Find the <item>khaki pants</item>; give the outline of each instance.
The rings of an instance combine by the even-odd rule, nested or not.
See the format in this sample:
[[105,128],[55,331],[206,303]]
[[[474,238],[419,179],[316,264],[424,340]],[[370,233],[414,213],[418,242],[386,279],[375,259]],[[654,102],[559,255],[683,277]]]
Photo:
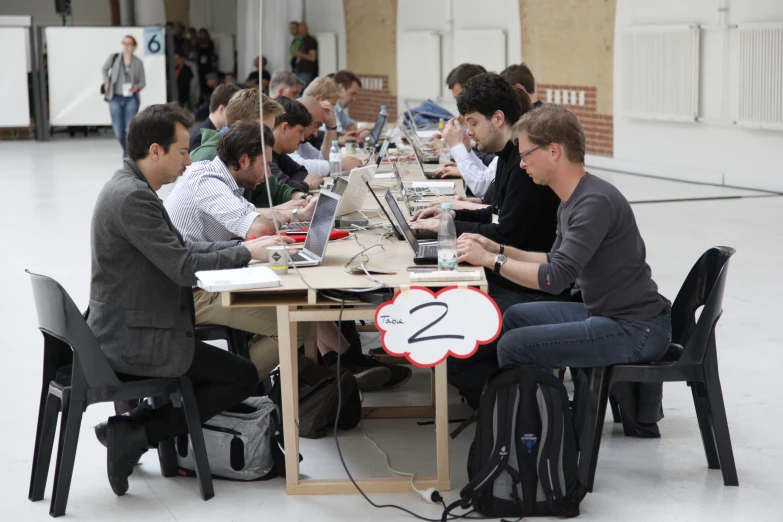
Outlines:
[[[227,326],[236,329],[261,335],[261,339],[253,343],[249,348],[250,358],[257,368],[260,378],[264,379],[279,363],[277,315],[275,306],[244,308],[231,308],[222,306],[219,293],[206,292],[201,289],[193,289],[196,320],[197,325],[207,324]],[[310,330],[310,323],[299,324],[297,340],[298,345],[302,345]]]

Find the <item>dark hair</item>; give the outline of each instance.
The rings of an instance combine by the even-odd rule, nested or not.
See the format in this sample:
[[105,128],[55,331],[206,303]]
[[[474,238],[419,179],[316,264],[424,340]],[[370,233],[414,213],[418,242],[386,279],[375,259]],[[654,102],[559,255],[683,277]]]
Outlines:
[[533,102],[527,92],[522,89],[513,86],[514,91],[516,92],[520,99],[522,111],[522,115],[523,115],[534,108]]
[[275,99],[276,102],[282,106],[285,112],[282,114],[276,117],[275,125],[276,127],[282,123],[287,122],[292,128],[299,124],[303,127],[308,127],[312,122],[312,116],[305,106],[301,103],[295,100],[281,96]]
[[222,84],[217,86],[211,95],[210,99],[209,110],[211,114],[217,111],[220,105],[227,106],[232,96],[241,89],[234,84]]
[[513,139],[518,139],[521,134],[526,134],[528,141],[533,144],[544,147],[554,143],[560,144],[565,150],[566,158],[572,163],[584,163],[585,149],[585,136],[584,131],[577,117],[562,106],[554,105],[544,105],[525,114],[513,127]]
[[486,73],[473,77],[463,86],[464,90],[457,98],[457,107],[461,115],[477,111],[488,119],[498,110],[503,112],[506,123],[511,126],[520,118],[523,112],[522,102],[519,95],[511,85],[499,75],[494,73]]
[[527,92],[528,94],[535,94],[535,80],[532,73],[525,63],[517,65],[510,65],[499,74],[512,85],[521,84]]
[[151,145],[156,143],[162,147],[165,153],[168,153],[170,146],[177,140],[176,131],[176,124],[179,123],[187,129],[193,124],[193,119],[175,102],[151,105],[136,115],[131,121],[127,135],[127,152],[130,159],[138,161],[148,156]]
[[487,72],[483,66],[476,64],[464,63],[454,68],[448,75],[446,79],[446,84],[449,89],[451,89],[457,84],[461,85],[464,88],[467,81],[476,76]]
[[239,161],[242,156],[247,154],[252,164],[263,152],[261,137],[262,128],[264,135],[264,146],[273,147],[275,140],[272,131],[261,123],[246,120],[242,120],[235,123],[226,133],[221,136],[216,148],[217,156],[228,166],[232,166],[236,169],[240,168]]
[[343,86],[347,89],[350,89],[353,83],[357,83],[362,88],[362,83],[360,79],[356,74],[349,70],[341,70],[334,74],[333,78],[336,83]]

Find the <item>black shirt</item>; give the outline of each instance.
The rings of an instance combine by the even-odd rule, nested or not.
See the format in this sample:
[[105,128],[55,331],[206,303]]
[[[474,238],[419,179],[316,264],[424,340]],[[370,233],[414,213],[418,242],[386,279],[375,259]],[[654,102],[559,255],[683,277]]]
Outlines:
[[[307,73],[313,74],[314,76],[318,76],[318,63],[317,56],[315,61],[311,61],[299,58],[295,67],[294,68],[294,72]],[[306,54],[313,50],[318,50],[318,42],[309,34],[303,37],[302,45],[300,46],[299,51]]]
[[[491,206],[477,210],[456,210],[455,228],[458,236],[466,232],[480,234],[496,242],[532,252],[550,252],[556,236],[557,214],[560,201],[556,194],[548,187],[536,185],[521,167],[518,147],[510,140],[503,150],[497,154],[499,161],[494,186],[494,193]],[[490,271],[486,271],[488,282],[511,290],[529,292],[530,291]],[[498,214],[498,223],[492,223],[493,212]]]
[[279,181],[288,185],[297,190],[307,193],[310,190],[308,185],[304,180],[308,174],[307,169],[292,159],[286,154],[280,154],[273,151],[273,160],[270,169],[272,173]]
[[201,145],[202,138],[201,131],[203,129],[217,130],[210,118],[207,117],[205,120],[200,123],[196,129],[194,129],[190,137],[189,152],[192,152],[193,150]]

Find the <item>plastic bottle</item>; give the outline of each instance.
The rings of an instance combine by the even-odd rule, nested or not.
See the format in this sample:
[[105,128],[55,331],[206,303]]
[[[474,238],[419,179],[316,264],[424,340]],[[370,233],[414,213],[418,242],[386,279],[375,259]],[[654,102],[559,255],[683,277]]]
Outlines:
[[330,169],[330,176],[334,181],[342,175],[342,158],[341,151],[338,140],[333,140],[329,155]]
[[450,150],[445,140],[445,138],[441,138],[439,141],[438,155],[439,159],[439,164],[444,164],[450,161],[451,157],[450,156]]
[[388,116],[387,110],[385,105],[381,105],[381,109],[379,115],[380,116]]
[[457,267],[457,239],[455,225],[450,211],[451,207],[451,203],[442,203],[442,207],[438,237],[438,271],[455,271]]

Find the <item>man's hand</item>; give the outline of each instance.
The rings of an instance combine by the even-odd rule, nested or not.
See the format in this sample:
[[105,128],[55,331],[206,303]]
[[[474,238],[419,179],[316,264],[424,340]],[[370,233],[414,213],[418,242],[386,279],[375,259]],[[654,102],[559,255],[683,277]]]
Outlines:
[[466,262],[475,266],[490,267],[494,266],[494,262],[495,254],[488,252],[476,238],[483,237],[473,234],[463,234],[457,241],[458,262]]
[[336,127],[336,121],[334,111],[332,104],[328,101],[322,101],[321,105],[323,109],[323,121],[326,127]]
[[313,173],[307,175],[304,180],[308,185],[311,190],[319,188],[323,183],[323,178],[317,174]]
[[291,199],[290,201],[277,205],[273,208],[276,210],[292,210],[295,208],[302,208],[306,206],[308,202],[302,199]]
[[342,158],[342,171],[347,172],[355,168],[362,166],[364,162],[355,156],[350,155],[346,155],[346,156]]
[[420,220],[432,218],[439,217],[441,213],[441,207],[430,207],[422,210],[416,211],[410,220],[414,222]]
[[436,133],[429,139],[428,144],[430,148],[435,149],[438,147],[439,140],[442,138],[441,134],[437,133]]
[[318,197],[312,197],[303,210],[298,211],[298,215],[302,221],[311,221],[315,208]]
[[466,136],[465,131],[456,119],[452,119],[447,122],[443,131],[443,136],[450,149],[451,148],[463,142]]
[[355,142],[357,139],[357,131],[353,130],[355,131],[350,131],[338,137],[338,142],[340,146],[344,146],[346,141],[354,140]]
[[372,133],[372,129],[370,129],[365,128],[358,131],[355,132],[357,132],[356,139],[357,143],[363,143],[366,138]]
[[426,230],[435,232],[439,232],[440,223],[440,219],[436,218],[422,219],[421,218],[411,224],[411,228],[414,230]]
[[435,172],[435,174],[439,174],[441,178],[451,178],[462,177],[459,169],[454,162],[448,162],[439,167]]
[[493,241],[484,236],[478,234],[468,233],[463,233],[458,239],[458,245],[460,241],[461,241],[478,243],[483,249],[490,253],[494,255],[500,253],[500,247],[499,243]]
[[[279,246],[283,243],[288,244],[294,243],[293,239],[289,237],[273,235],[271,236],[267,236],[257,239],[249,240],[242,243],[250,252],[252,260],[267,261],[268,259],[268,248],[274,246]],[[299,248],[295,249],[289,249],[289,254],[294,255],[299,252]]]
[[429,203],[429,207],[435,207],[440,208],[443,203],[449,203],[453,204],[458,201],[466,201],[465,196],[461,195],[457,195],[453,196],[441,196],[433,198]]

